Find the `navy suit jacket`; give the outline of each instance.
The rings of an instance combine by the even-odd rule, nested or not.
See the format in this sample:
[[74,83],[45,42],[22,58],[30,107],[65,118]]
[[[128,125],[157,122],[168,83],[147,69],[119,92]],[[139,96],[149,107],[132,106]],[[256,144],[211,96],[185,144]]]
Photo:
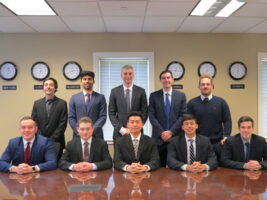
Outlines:
[[78,120],[82,117],[87,116],[91,118],[93,122],[94,126],[94,137],[102,138],[103,140],[103,132],[102,128],[104,125],[106,121],[107,117],[107,108],[106,101],[104,95],[98,93],[93,91],[90,103],[90,106],[88,112],[86,109],[83,92],[81,92],[72,96],[70,100],[69,107],[69,112],[68,116],[69,120],[69,123],[73,131],[73,136],[78,136],[77,129],[76,131]]
[[[49,139],[40,135],[36,134],[35,139],[32,145],[31,150],[30,161],[29,165],[33,166],[36,165],[39,167],[40,171],[44,171],[56,169],[57,165],[57,159],[54,145],[52,143]],[[23,141],[22,137],[17,137],[10,140],[7,147],[1,157],[0,162],[0,171],[9,172],[9,168],[13,166],[13,165],[16,166],[22,163],[24,163],[24,148]]]
[[[162,89],[152,93],[151,94],[149,100],[149,107],[148,109],[149,119],[152,125],[152,137],[154,138],[158,145],[160,145],[164,142],[161,138],[161,133],[166,130],[165,129],[166,123],[165,106],[163,94],[163,90]],[[177,91],[173,89],[172,91],[171,102],[170,123],[170,131],[172,131],[173,136],[178,134],[180,132],[181,122],[182,115],[186,113],[187,111],[186,102],[186,98],[184,93]]]

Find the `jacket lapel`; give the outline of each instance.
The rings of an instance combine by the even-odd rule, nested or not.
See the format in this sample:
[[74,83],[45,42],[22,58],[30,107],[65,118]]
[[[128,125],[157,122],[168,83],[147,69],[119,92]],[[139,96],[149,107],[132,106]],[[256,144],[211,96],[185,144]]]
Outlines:
[[94,154],[94,149],[96,148],[95,145],[95,139],[92,137],[90,148],[89,153],[89,162],[92,163]]
[[137,155],[137,160],[141,159],[140,158],[140,156],[144,148],[145,142],[145,140],[143,136],[141,135],[138,148]]
[[119,92],[120,101],[118,101],[122,103],[122,106],[121,104],[122,108],[126,109],[125,110],[127,109],[126,100],[125,98],[123,85],[120,86],[122,87],[120,87],[118,92]]
[[78,159],[81,163],[83,160],[83,151],[82,147],[81,140],[82,139],[78,138],[77,137],[76,144],[78,152]]
[[198,138],[196,134],[196,143],[195,141],[196,147],[196,157],[195,155],[196,161],[200,161],[201,160],[200,157],[202,153],[201,144],[200,143],[199,136]]
[[238,141],[236,145],[237,145],[236,148],[236,149],[240,149],[240,154],[242,162],[243,161],[245,161],[244,149],[243,142],[241,138],[241,137],[240,133],[237,139]]
[[179,138],[180,141],[178,147],[180,150],[182,157],[182,161],[185,163],[187,163],[187,146],[184,134],[182,134]]

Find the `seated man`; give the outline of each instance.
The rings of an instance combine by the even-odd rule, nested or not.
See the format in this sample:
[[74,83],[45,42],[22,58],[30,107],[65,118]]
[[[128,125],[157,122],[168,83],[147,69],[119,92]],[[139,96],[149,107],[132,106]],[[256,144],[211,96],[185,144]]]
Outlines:
[[156,169],[160,166],[160,161],[157,146],[154,142],[153,139],[145,135],[141,134],[141,131],[144,125],[143,120],[143,115],[139,112],[133,112],[129,114],[127,121],[127,127],[130,131],[130,134],[125,135],[117,139],[115,144],[114,155],[114,169],[126,171],[132,173],[139,173]]
[[92,120],[88,117],[83,117],[79,119],[77,127],[77,131],[80,137],[75,138],[68,142],[67,146],[64,153],[59,161],[59,167],[64,170],[76,171],[81,172],[85,172],[93,170],[99,170],[108,169],[112,167],[112,160],[109,153],[107,144],[104,140],[100,138],[92,137],[94,130],[93,124]]
[[197,120],[194,116],[189,114],[184,114],[182,120],[182,129],[185,134],[181,134],[173,138],[170,143],[168,147],[168,154],[167,161],[168,167],[172,169],[179,170],[188,171],[196,173],[201,172],[207,170],[212,170],[218,166],[216,155],[210,142],[208,138],[204,136],[200,135],[196,135],[196,130],[198,127]]
[[20,174],[24,174],[34,172],[50,170],[56,169],[57,165],[57,161],[55,148],[53,144],[49,140],[49,139],[38,134],[36,134],[38,129],[35,121],[30,117],[23,117],[20,121],[19,130],[22,136],[11,139],[0,160],[0,171],[7,172],[14,172]]
[[252,118],[248,116],[242,116],[238,121],[238,126],[240,133],[230,137],[227,139],[225,145],[224,143],[221,159],[221,165],[224,167],[238,169],[258,170],[263,169],[267,169],[267,146],[265,138],[257,135],[253,134],[253,130],[254,122]]

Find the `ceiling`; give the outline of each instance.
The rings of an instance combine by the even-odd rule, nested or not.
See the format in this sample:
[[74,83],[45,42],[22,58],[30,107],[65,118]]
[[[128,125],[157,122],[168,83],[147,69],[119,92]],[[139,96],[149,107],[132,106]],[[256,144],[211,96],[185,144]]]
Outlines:
[[188,16],[199,0],[46,0],[58,15],[56,16],[17,16],[0,4],[0,32],[12,33],[29,32],[43,33],[44,32],[182,32],[205,33],[267,33],[267,0],[243,0],[248,2],[231,16],[227,18],[209,17],[198,17]]

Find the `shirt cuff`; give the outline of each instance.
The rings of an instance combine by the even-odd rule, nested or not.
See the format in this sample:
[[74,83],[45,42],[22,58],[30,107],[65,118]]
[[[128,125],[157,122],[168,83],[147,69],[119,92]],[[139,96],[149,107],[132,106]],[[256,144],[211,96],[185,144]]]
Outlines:
[[96,164],[92,163],[91,162],[92,166],[92,170],[97,170],[97,168]]
[[67,168],[71,171],[75,171],[73,169],[74,164],[71,164],[69,168]]
[[206,171],[209,171],[210,169],[209,165],[205,164],[204,164],[206,167]]
[[9,172],[13,172],[11,170],[13,166],[14,168],[13,164],[9,169]]
[[38,165],[36,165],[34,166],[36,170],[34,171],[39,172],[40,171],[40,167],[39,169]]
[[129,165],[126,165],[121,169],[126,172],[128,171],[126,170]]
[[126,131],[126,128],[122,127],[121,128],[119,132],[122,134]]
[[146,173],[147,172],[151,170],[149,169],[151,169],[149,165],[143,165],[147,167]]
[[181,166],[181,170],[186,171],[187,165],[188,164],[185,164]]

